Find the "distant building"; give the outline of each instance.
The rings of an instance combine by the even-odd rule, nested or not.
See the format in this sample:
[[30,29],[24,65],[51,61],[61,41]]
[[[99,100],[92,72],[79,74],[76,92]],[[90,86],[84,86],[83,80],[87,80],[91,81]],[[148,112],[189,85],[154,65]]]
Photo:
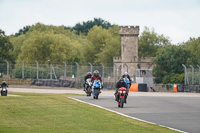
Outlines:
[[[151,77],[150,76],[152,77],[152,70],[154,57],[148,57],[142,58],[138,57],[138,40],[139,30],[139,26],[120,26],[119,35],[120,33],[121,39],[121,57],[115,57],[113,58],[113,62],[115,69],[117,72],[117,76],[120,75],[124,74],[123,73],[128,71],[129,75],[135,80],[136,76],[138,76],[138,71],[140,72],[139,75],[143,75],[143,76],[147,74],[149,69],[151,74],[147,76]],[[136,70],[137,68],[137,72]]]

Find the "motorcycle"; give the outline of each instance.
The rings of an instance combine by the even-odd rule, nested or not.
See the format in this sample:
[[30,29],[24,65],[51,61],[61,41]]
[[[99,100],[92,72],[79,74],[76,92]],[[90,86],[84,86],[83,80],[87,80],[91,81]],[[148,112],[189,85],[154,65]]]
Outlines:
[[91,78],[90,78],[86,80],[85,87],[85,91],[87,95],[87,96],[91,96],[91,84],[92,86]]
[[131,85],[131,83],[127,77],[123,78],[125,83],[126,83],[128,87],[127,88],[127,92],[129,92],[129,89]]
[[7,96],[7,91],[6,86],[3,86],[1,92],[1,96]]
[[118,96],[117,100],[118,98],[117,103],[118,101],[118,107],[119,107],[123,108],[124,106],[125,100],[126,90],[127,92],[126,88],[122,87],[118,89],[117,98]]
[[100,95],[100,90],[102,86],[100,80],[94,80],[92,88],[92,92],[93,96],[94,99],[98,99],[99,93]]

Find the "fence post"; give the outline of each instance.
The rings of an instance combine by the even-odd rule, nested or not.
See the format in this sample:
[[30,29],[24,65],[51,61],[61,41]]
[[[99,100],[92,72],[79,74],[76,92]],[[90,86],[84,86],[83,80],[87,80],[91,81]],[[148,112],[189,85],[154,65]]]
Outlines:
[[65,65],[64,72],[64,78],[66,81],[66,78],[67,66],[65,61],[63,61],[64,65]]
[[194,68],[191,64],[190,66],[192,69],[192,85],[194,85]]
[[24,80],[24,61],[22,61],[22,77]]
[[9,77],[9,63],[6,59],[5,61],[7,64],[7,77]]
[[92,74],[92,71],[93,65],[89,62],[88,63],[90,66],[90,70]]
[[77,88],[79,88],[78,84],[79,80],[79,64],[76,62],[75,62],[77,66],[77,74],[76,78],[78,82],[77,83]]
[[115,63],[114,65],[114,73],[115,83],[116,85],[116,76],[117,74],[116,75],[117,70],[115,69],[117,69],[117,65]]
[[187,69],[185,65],[183,63],[182,65],[184,68],[184,83],[186,86],[187,82]]
[[75,62],[77,66],[77,77],[79,77],[79,64],[76,62]]
[[37,79],[39,79],[39,64],[37,60],[35,60],[35,61],[37,65]]
[[103,69],[102,70],[102,81],[104,81],[104,64],[103,63],[99,63],[101,64]]
[[48,59],[50,70],[50,78],[52,81],[52,62],[49,60]]
[[200,68],[198,64],[197,66],[199,69],[199,86],[200,84]]

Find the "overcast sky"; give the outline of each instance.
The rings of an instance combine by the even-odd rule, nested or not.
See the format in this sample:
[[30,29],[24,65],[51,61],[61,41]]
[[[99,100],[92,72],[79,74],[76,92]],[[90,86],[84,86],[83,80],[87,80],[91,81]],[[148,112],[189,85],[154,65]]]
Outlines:
[[6,35],[14,34],[20,29],[27,25],[31,25],[40,22],[44,24],[61,25],[70,26],[74,26],[76,23],[94,19],[95,18],[101,18],[108,21],[112,24],[125,25],[140,25],[140,34],[146,26],[150,28],[154,28],[156,33],[161,34],[170,37],[171,41],[175,44],[186,41],[191,37],[200,37],[200,0],[0,0],[0,28],[6,32]]

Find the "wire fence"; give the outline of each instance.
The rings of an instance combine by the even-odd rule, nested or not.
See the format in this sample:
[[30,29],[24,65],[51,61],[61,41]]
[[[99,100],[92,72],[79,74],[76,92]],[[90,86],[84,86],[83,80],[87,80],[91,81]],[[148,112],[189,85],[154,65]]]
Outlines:
[[198,65],[195,67],[191,65],[188,67],[186,67],[183,63],[184,71],[184,76],[185,74],[184,79],[184,84],[187,85],[200,85],[200,67]]
[[[93,72],[94,70],[98,70],[102,78],[104,84],[104,88],[109,89],[114,89],[116,83],[121,75],[121,71],[119,71],[116,67],[110,66],[105,66],[102,64],[98,66],[93,66],[90,62],[88,66],[86,65],[80,65],[77,63],[74,65],[68,65],[64,62],[63,62],[59,64],[54,64],[50,62],[46,64],[39,64],[36,60],[35,64],[27,64],[23,62],[20,64],[12,64],[6,61],[4,62],[0,62],[0,81],[3,80],[8,80],[10,84],[19,85],[33,85],[40,86],[63,87],[71,87],[82,88],[83,86],[84,77],[86,76],[87,72]],[[184,71],[184,85],[180,87],[182,92],[189,92],[194,91],[199,92],[200,84],[200,67],[197,65],[196,67],[192,66],[188,66],[186,67],[183,63]],[[152,73],[152,70],[136,70],[136,76],[143,77]]]
[[9,79],[9,80],[16,79],[31,79],[31,85],[51,86],[70,87],[74,87],[81,88],[83,83],[84,77],[86,76],[87,72],[93,72],[94,70],[98,70],[102,79],[104,82],[104,87],[109,89],[110,88],[114,88],[114,85],[118,79],[118,78],[120,74],[119,72],[118,74],[114,67],[110,66],[105,66],[102,64],[99,66],[87,65],[89,66],[80,66],[77,62],[76,65],[68,65],[64,62],[61,64],[54,64],[50,62],[51,63],[45,64],[39,64],[36,60],[36,64],[27,64],[23,62],[20,64],[10,64],[7,62],[0,63],[0,78]]

